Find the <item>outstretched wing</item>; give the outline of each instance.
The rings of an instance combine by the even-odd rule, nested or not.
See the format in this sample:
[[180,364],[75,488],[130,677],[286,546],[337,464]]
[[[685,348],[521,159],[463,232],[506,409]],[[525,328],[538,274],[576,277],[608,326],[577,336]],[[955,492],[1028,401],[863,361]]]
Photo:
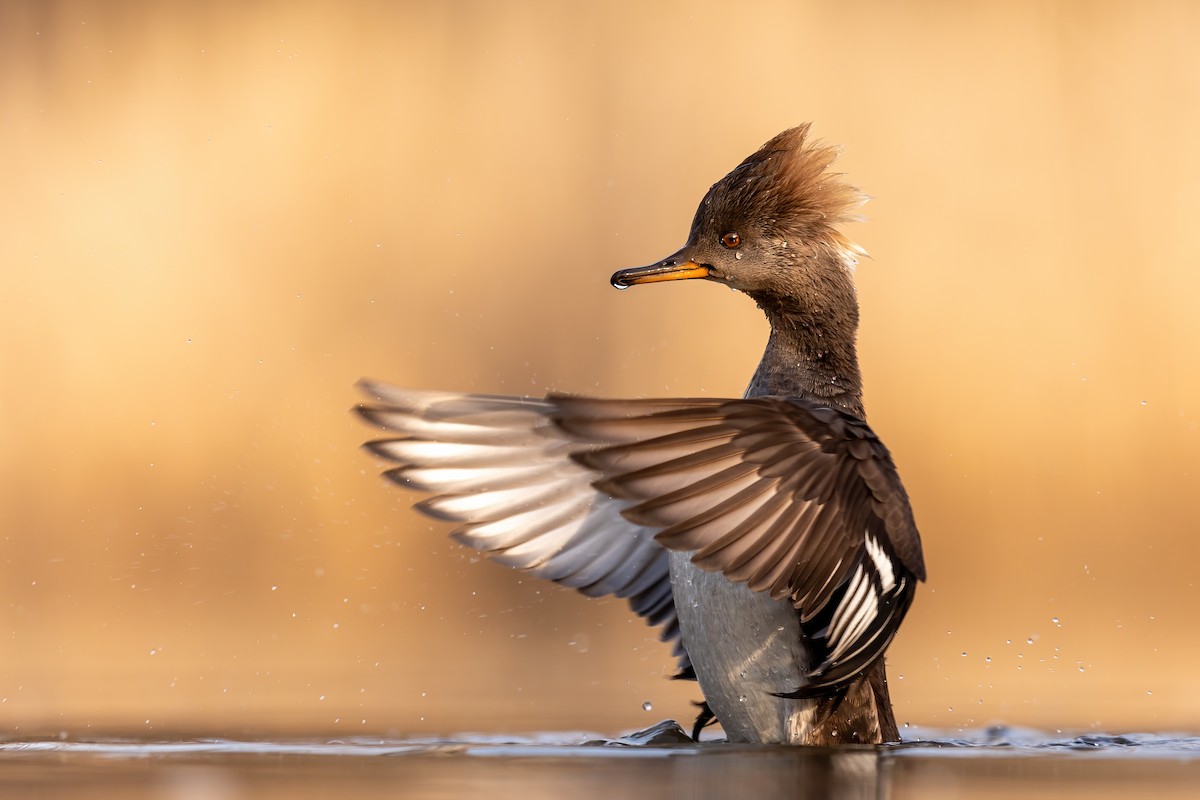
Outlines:
[[690,671],[671,594],[666,549],[692,551],[695,564],[794,604],[817,659],[801,695],[830,692],[858,674],[884,652],[911,603],[916,581],[925,578],[920,543],[908,501],[888,452],[863,421],[829,408],[792,398],[599,400],[556,395],[541,399],[408,391],[377,383],[363,383],[377,403],[358,407],[364,417],[396,434],[367,444],[372,451],[399,464],[385,474],[400,484],[436,494],[416,506],[429,515],[462,523],[453,534],[458,540],[504,563],[591,594],[626,597],[637,614],[663,627],[663,640],[673,641],[684,672]]
[[794,604],[800,613],[802,630],[816,650],[816,663],[798,697],[833,691],[880,658],[898,628],[925,573],[919,537],[906,494],[888,451],[863,421],[837,410],[793,398],[688,401],[683,407],[648,412],[641,402],[554,397],[559,427],[582,440],[613,442],[609,446],[576,452],[572,457],[601,476],[595,485],[602,492],[630,503],[622,513],[633,522],[659,530],[656,539],[671,550],[692,551],[695,564]]
[[682,672],[690,672],[690,662],[682,646],[671,590],[667,552],[653,539],[656,530],[630,522],[620,514],[629,503],[599,493],[591,484],[597,476],[571,457],[596,445],[565,433],[551,421],[558,408],[553,400],[417,391],[364,380],[360,387],[375,400],[356,408],[363,417],[388,431],[388,436],[366,444],[373,453],[398,464],[384,474],[400,485],[435,494],[415,507],[431,517],[461,523],[451,534],[457,540],[505,564],[594,596],[613,595],[627,599],[633,610],[650,624],[662,627],[662,640],[672,642]]

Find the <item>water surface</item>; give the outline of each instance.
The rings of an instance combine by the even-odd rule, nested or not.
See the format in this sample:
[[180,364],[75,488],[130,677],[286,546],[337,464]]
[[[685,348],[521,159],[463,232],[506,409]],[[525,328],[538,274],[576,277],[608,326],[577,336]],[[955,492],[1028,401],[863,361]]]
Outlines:
[[453,798],[692,797],[937,798],[944,797],[1191,798],[1200,794],[1200,738],[1184,735],[1145,734],[1064,736],[1014,728],[992,728],[949,737],[915,731],[904,744],[877,748],[824,749],[689,742],[672,722],[613,740],[581,733],[504,736],[470,734],[443,738],[238,741],[225,739],[160,741],[67,739],[0,742],[0,796],[59,798],[340,798]]

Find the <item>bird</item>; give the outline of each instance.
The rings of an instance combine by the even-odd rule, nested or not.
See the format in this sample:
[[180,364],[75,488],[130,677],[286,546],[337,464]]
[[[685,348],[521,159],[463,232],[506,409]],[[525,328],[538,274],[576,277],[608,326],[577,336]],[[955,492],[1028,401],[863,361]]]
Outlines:
[[866,423],[856,342],[859,311],[853,273],[864,251],[842,232],[867,198],[832,168],[839,150],[811,136],[809,122],[774,136],[709,189],[698,206],[684,247],[659,262],[613,273],[611,284],[619,289],[681,279],[723,284],[752,298],[771,326],[763,355],[743,397],[605,399],[559,393],[527,397],[416,390],[364,378],[358,414],[385,432],[364,447],[390,464],[384,475],[406,488],[432,494],[414,507],[428,516],[457,523],[451,537],[503,564],[591,595],[621,597],[674,647],[681,679],[696,679],[703,697],[692,734],[717,721],[729,742],[831,746],[899,741],[883,658],[926,576],[922,546],[909,499],[888,449]]

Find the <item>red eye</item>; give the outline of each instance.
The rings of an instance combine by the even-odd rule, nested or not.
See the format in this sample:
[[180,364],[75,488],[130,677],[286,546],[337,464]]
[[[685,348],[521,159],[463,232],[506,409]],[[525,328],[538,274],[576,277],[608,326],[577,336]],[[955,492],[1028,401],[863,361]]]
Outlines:
[[734,231],[723,233],[720,240],[723,246],[729,249],[736,249],[741,245],[742,241],[740,235]]

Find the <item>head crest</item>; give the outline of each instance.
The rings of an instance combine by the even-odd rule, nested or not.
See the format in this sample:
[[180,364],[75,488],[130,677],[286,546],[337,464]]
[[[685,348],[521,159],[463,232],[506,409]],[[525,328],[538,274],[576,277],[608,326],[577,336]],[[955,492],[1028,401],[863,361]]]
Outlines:
[[841,224],[858,219],[855,212],[868,199],[858,189],[846,183],[841,174],[829,171],[839,150],[818,140],[808,140],[810,124],[803,124],[780,133],[767,142],[712,188],[708,196],[710,203],[717,197],[728,209],[736,209],[739,215],[758,220],[780,232],[792,232],[807,240],[825,238],[850,251],[862,252],[837,230]]

